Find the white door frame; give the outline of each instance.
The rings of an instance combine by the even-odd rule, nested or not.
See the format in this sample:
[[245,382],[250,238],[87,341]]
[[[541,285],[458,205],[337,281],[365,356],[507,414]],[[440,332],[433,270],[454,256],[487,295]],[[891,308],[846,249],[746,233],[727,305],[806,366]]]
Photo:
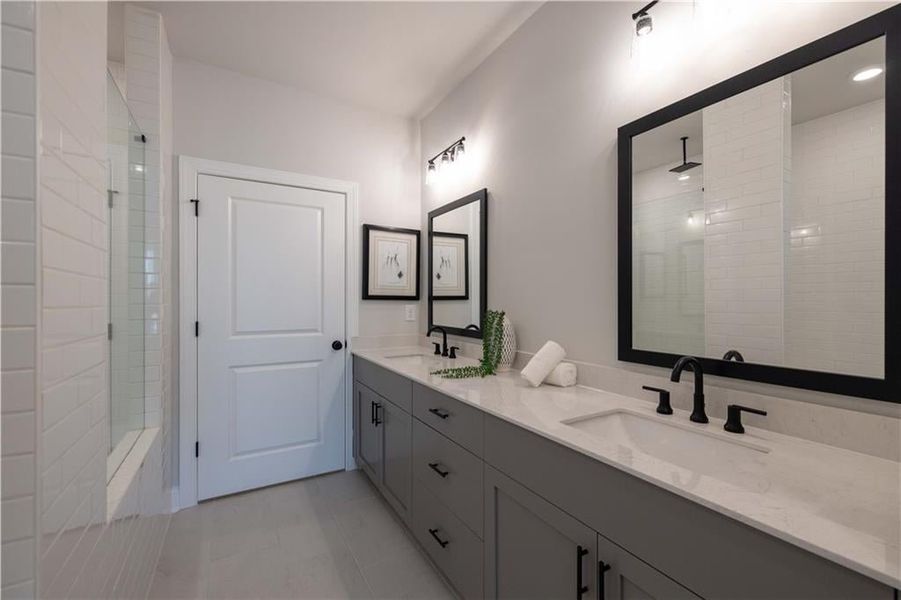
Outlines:
[[[178,429],[179,449],[179,479],[176,510],[197,504],[198,461],[195,456],[195,444],[198,435],[197,370],[197,339],[194,334],[194,324],[197,319],[197,225],[191,200],[197,198],[197,183],[199,175],[208,175],[313,189],[343,194],[346,200],[345,253],[345,377],[345,469],[356,468],[353,459],[351,341],[358,333],[359,293],[357,286],[360,278],[359,265],[360,247],[358,215],[359,187],[356,183],[181,155],[178,164],[179,272],[179,319],[178,332],[179,366]],[[203,203],[201,197],[199,212],[202,219]]]

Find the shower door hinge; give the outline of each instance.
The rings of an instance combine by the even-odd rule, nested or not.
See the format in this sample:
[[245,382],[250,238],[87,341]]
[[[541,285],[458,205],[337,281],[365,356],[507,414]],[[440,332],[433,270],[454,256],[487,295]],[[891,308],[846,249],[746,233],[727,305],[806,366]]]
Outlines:
[[112,340],[113,336],[113,325],[112,323],[108,323],[107,330],[107,338],[108,340]]
[[195,337],[199,337],[199,321],[195,321]]
[[195,217],[199,217],[199,199],[190,199],[189,201],[194,204],[194,213]]
[[195,457],[199,457],[199,441],[196,441],[195,444]]
[[118,194],[119,192],[115,190],[109,189],[107,190],[108,198],[108,206],[109,208],[113,208],[114,200],[114,195]]
[[145,135],[143,134],[134,136],[135,141],[139,141],[143,143],[146,143],[147,139]]

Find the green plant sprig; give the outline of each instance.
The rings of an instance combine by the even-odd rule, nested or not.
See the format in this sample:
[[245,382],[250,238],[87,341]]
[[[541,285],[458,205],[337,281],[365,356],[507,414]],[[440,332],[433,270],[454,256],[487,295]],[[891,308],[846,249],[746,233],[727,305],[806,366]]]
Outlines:
[[504,311],[487,310],[485,315],[482,328],[483,338],[483,350],[480,364],[476,366],[453,367],[432,371],[431,374],[450,379],[458,379],[489,376],[495,374],[502,354]]

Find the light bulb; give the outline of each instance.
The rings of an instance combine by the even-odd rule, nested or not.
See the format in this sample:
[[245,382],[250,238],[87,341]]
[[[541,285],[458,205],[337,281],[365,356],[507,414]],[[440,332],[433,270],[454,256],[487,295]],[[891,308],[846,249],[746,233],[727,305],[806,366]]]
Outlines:
[[433,162],[429,161],[428,163],[426,179],[426,185],[430,185],[434,183],[437,177],[437,168]]
[[855,72],[851,79],[855,82],[863,82],[875,78],[883,72],[883,68],[879,66],[871,66]]
[[650,34],[653,30],[653,21],[650,15],[644,14],[637,18],[636,23],[636,34],[641,37]]
[[465,155],[465,150],[463,141],[460,141],[456,147],[454,151],[454,161],[458,161],[463,159]]
[[447,168],[450,164],[451,160],[450,156],[448,152],[444,152],[442,155],[441,160],[441,168],[443,169]]

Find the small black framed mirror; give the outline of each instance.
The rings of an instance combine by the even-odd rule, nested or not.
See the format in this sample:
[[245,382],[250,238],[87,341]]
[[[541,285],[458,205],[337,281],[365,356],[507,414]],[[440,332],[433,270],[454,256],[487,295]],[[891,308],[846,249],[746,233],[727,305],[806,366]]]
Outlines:
[[618,359],[669,368],[682,355],[698,356],[705,373],[846,395],[901,402],[901,346],[897,334],[901,329],[901,88],[901,6],[895,6],[627,124],[618,130]]
[[487,304],[487,189],[483,189],[428,212],[428,327],[439,326],[450,334],[474,338],[482,338],[481,328]]

